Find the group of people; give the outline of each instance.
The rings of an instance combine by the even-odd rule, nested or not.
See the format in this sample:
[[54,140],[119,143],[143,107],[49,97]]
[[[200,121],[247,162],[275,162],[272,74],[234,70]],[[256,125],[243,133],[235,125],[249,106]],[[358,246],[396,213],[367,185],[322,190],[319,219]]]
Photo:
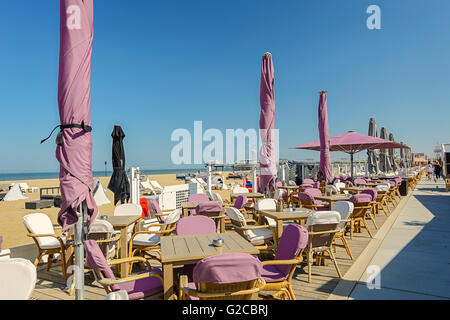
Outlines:
[[442,172],[442,165],[439,160],[437,160],[433,162],[428,160],[427,171],[428,180],[431,180],[434,172],[434,176],[435,183],[441,176],[445,181],[445,177],[443,177]]

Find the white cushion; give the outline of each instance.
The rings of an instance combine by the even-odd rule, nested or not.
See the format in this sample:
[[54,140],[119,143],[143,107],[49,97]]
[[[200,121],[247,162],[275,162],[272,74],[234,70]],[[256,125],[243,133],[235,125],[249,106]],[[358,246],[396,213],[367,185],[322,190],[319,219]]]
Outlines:
[[[331,208],[334,211],[340,212],[341,220],[346,220],[351,213],[352,213],[354,209],[354,205],[352,202],[348,201],[336,201]],[[340,226],[341,230],[345,225],[345,222],[341,222]]]
[[246,188],[239,186],[237,186],[232,189],[232,193],[249,193],[249,190]]
[[134,245],[144,246],[148,246],[157,245],[159,242],[159,235],[155,234],[145,233],[142,233],[138,234],[134,237],[133,242]]
[[314,212],[308,216],[307,220],[306,225],[309,226],[320,224],[335,224],[333,223],[339,224],[341,219],[340,213],[336,211],[316,211],[318,212]]
[[261,245],[265,244],[267,240],[271,240],[273,238],[273,234],[271,230],[267,228],[262,228],[258,229],[248,230],[247,233],[248,240],[254,245]]
[[[270,198],[266,199],[258,200],[255,205],[255,209],[258,211],[263,210],[276,210],[277,202],[275,199],[271,199]],[[276,227],[276,222],[274,219],[267,217],[265,217],[269,225],[274,228]]]
[[[50,219],[46,214],[40,213],[33,213],[23,217],[23,222],[27,229],[32,233],[37,235],[42,234],[55,234],[52,223]],[[43,249],[50,249],[60,247],[60,243],[56,238],[52,237],[37,237],[36,239],[39,245]],[[61,238],[65,244],[66,240],[62,235]]]
[[37,276],[36,269],[32,263],[28,260],[20,258],[14,258],[8,260],[0,261],[0,300],[28,300],[33,292],[36,282]]

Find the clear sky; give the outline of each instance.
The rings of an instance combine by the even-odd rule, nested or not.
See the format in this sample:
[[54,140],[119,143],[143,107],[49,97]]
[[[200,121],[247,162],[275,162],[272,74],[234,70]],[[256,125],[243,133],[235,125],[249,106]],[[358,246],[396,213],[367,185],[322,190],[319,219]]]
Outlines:
[[[450,142],[449,126],[450,112],[450,0],[407,0],[385,1],[344,0],[300,1],[233,0],[225,1],[199,0],[188,1],[136,0],[94,0],[94,42],[92,64],[91,106],[94,143],[93,156],[93,169],[103,169],[105,160],[111,163],[111,134],[114,124],[120,124],[127,136],[124,141],[128,166],[139,166],[146,169],[171,168],[170,152],[175,143],[169,140],[174,129],[183,128],[193,131],[193,120],[202,120],[204,129],[257,128],[259,119],[259,96],[261,57],[266,51],[272,52],[275,70],[276,126],[280,131],[280,157],[292,159],[318,158],[319,154],[311,151],[288,150],[292,146],[318,139],[317,120],[318,90],[327,90],[330,134],[335,135],[351,130],[367,134],[369,117],[375,117],[379,128],[384,125],[395,137],[411,146],[415,152],[431,153],[437,143]],[[41,146],[39,142],[58,123],[57,92],[59,41],[59,1],[0,1],[0,127],[1,135],[0,172],[57,171],[54,137]],[[381,30],[368,30],[366,9],[371,3],[381,7]],[[343,158],[346,154],[338,153],[333,158]]]

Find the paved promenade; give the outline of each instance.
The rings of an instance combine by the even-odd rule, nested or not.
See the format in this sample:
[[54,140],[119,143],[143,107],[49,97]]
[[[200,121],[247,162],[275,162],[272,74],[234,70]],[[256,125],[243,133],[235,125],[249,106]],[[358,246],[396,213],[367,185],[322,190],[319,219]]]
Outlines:
[[445,193],[445,186],[442,179],[437,183],[423,177],[390,230],[389,231],[369,264],[380,267],[380,289],[370,289],[365,285],[369,276],[365,272],[351,294],[349,299],[450,299],[450,193]]

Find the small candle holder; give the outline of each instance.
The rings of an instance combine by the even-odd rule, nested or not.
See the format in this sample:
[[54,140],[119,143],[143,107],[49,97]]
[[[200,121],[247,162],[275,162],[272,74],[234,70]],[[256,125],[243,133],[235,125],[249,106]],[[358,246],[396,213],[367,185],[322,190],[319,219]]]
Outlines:
[[222,238],[215,238],[217,239],[213,239],[213,245],[217,247],[222,247],[224,243],[224,239]]

